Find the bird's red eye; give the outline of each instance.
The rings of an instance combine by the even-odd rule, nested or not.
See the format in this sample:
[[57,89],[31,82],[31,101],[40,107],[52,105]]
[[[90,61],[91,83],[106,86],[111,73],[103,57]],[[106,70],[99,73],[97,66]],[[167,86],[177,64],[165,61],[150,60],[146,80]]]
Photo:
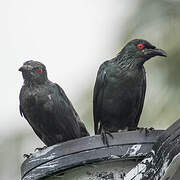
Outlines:
[[38,69],[37,72],[39,75],[44,71],[42,69]]
[[141,43],[137,45],[138,49],[143,49],[143,43],[142,45]]

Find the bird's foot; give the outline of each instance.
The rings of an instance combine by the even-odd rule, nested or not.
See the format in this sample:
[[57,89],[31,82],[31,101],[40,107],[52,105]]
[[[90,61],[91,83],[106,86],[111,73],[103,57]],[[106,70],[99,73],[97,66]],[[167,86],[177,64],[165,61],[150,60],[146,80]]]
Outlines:
[[43,150],[47,148],[47,146],[45,146],[41,148],[37,148],[33,151],[37,152]]
[[102,140],[104,145],[105,145],[109,146],[109,142],[107,136],[108,135],[113,139],[114,138],[112,134],[108,131],[102,130],[101,135]]
[[23,157],[26,158],[30,158],[32,155],[32,153],[28,154],[24,154]]
[[124,179],[124,178],[126,175],[126,173],[122,171],[122,173],[120,173],[120,178],[123,179]]
[[123,129],[119,129],[118,132],[125,132],[130,131],[132,130],[127,127]]
[[147,135],[155,129],[152,127],[149,128],[136,128],[141,131],[140,132],[140,133],[144,131],[145,132],[145,136],[149,136]]

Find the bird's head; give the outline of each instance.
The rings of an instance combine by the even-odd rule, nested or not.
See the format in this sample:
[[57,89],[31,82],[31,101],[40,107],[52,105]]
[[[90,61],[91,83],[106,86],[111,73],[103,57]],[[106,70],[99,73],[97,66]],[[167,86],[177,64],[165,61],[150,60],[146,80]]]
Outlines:
[[44,83],[47,79],[47,73],[45,65],[37,61],[29,60],[31,61],[26,61],[23,65],[23,66],[19,68],[19,71],[21,71],[23,76],[24,81],[31,84],[40,84]]
[[118,55],[120,61],[127,61],[127,63],[134,64],[142,64],[149,59],[156,56],[162,56],[166,57],[167,55],[165,51],[161,49],[157,48],[153,45],[147,41],[142,39],[134,39],[127,43],[125,46]]

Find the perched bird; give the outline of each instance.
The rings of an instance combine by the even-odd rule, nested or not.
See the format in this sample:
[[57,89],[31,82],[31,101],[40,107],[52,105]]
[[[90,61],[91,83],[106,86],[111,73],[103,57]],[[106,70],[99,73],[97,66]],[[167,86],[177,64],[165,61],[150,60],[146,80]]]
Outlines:
[[94,129],[96,135],[102,133],[103,142],[107,145],[107,138],[106,134],[109,134],[111,136],[110,132],[116,132],[123,129],[134,130],[136,129],[139,121],[143,106],[146,88],[146,79],[145,70],[143,64],[149,59],[155,56],[167,56],[167,54],[161,49],[156,48],[156,47],[147,41],[142,39],[134,39],[126,44],[119,54],[114,58],[108,61],[105,61],[100,67],[98,71],[94,89],[93,100]]
[[88,136],[89,134],[74,108],[63,90],[59,85],[48,80],[46,68],[43,64],[37,61],[30,60],[24,63],[22,67],[18,70],[22,72],[22,75],[24,80],[24,84],[21,89],[19,98],[20,100],[20,114],[24,116],[38,137],[48,146],[49,146],[72,139],[79,138],[83,136]]

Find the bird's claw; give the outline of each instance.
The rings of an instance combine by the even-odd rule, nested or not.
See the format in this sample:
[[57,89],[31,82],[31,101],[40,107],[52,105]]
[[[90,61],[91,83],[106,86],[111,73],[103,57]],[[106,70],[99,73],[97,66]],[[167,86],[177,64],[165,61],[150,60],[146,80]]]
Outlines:
[[47,148],[47,146],[45,146],[41,148],[35,148],[34,152],[37,152],[43,150]]
[[147,136],[150,132],[154,130],[154,128],[152,127],[148,128],[137,128],[140,132],[140,133],[144,131],[145,131],[145,136]]
[[24,154],[23,157],[26,158],[30,158],[32,155],[32,153],[28,154]]
[[104,129],[101,134],[101,138],[103,142],[103,144],[108,146],[109,148],[109,142],[107,136],[108,135],[113,139],[114,138],[112,134],[108,131],[104,131]]
[[120,178],[125,179],[123,178],[127,175],[125,174],[127,173],[124,172],[120,173]]

